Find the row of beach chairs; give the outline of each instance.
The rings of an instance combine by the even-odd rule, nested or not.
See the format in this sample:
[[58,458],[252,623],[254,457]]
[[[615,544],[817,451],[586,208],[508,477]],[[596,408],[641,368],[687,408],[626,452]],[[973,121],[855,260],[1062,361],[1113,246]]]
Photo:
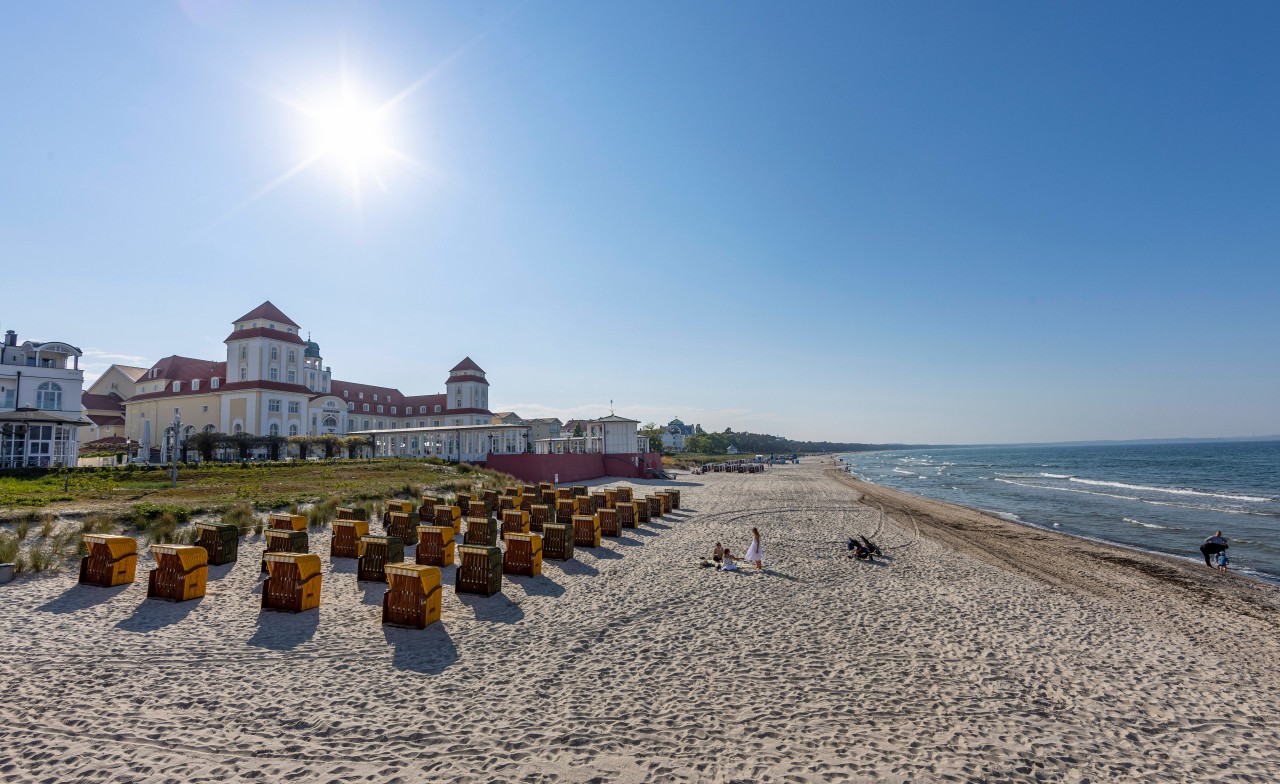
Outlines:
[[[584,485],[558,489],[546,484],[472,495],[461,492],[448,506],[439,498],[424,495],[417,510],[410,501],[388,501],[383,516],[384,535],[371,535],[364,508],[338,507],[330,547],[330,558],[357,558],[357,581],[385,582],[382,623],[423,628],[441,617],[441,568],[456,565],[455,592],[489,596],[501,591],[503,575],[540,576],[543,559],[572,560],[575,547],[599,547],[603,536],[620,537],[624,530],[680,509],[679,490],[668,490],[636,498],[629,486],[590,494]],[[319,607],[322,578],[321,557],[309,551],[306,516],[274,513],[264,534],[262,608],[298,613]],[[217,523],[199,523],[195,545],[152,545],[156,566],[149,574],[148,597],[180,602],[205,596],[208,567],[237,561],[239,527]],[[84,537],[88,554],[81,560],[80,583],[114,587],[135,581],[138,545],[132,537],[90,534]],[[405,563],[405,541],[417,544],[413,563]],[[535,499],[552,503],[524,503]]]
[[750,474],[763,473],[765,469],[765,464],[746,461],[732,461],[730,462],[708,463],[692,470],[692,474],[719,473],[745,473]]

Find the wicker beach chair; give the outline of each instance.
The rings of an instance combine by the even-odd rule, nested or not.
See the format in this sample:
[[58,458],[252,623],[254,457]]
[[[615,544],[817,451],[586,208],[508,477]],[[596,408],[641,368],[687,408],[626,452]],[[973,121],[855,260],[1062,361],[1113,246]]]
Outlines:
[[556,501],[555,507],[556,515],[556,522],[564,524],[571,524],[574,513],[574,502],[570,499],[561,499]]
[[515,533],[526,534],[530,533],[530,515],[524,511],[514,510],[505,510],[502,514],[502,534]]
[[397,513],[412,514],[413,510],[413,505],[411,501],[406,501],[395,499],[385,501],[382,521],[384,528],[390,523],[390,514]]
[[261,568],[261,572],[267,572],[266,555],[270,553],[307,553],[309,549],[309,541],[307,532],[301,531],[274,529],[264,530],[264,550]]
[[660,502],[660,512],[662,516],[668,515],[672,510],[672,498],[666,491],[662,491],[656,494]]
[[268,553],[265,557],[269,577],[263,583],[261,597],[261,608],[295,613],[319,608],[322,582],[320,557],[314,554],[306,553]]
[[469,593],[489,596],[502,590],[502,550],[495,546],[464,545],[458,547],[459,563],[455,578],[455,593]]
[[341,520],[359,520],[368,522],[368,513],[366,509],[362,507],[337,507],[336,512],[336,519]]
[[650,506],[647,497],[638,497],[633,501],[636,511],[636,520],[637,524],[649,522],[651,518],[650,513]]
[[237,525],[218,523],[197,523],[195,527],[197,532],[197,545],[204,548],[208,554],[208,565],[217,566],[235,562],[237,558],[240,530]]
[[555,493],[556,500],[569,500],[573,498],[573,491],[571,487],[559,487],[561,488],[556,488]]
[[552,513],[552,507],[541,504],[536,504],[531,506],[529,510],[530,518],[530,529],[534,532],[541,532],[546,523],[555,522]]
[[657,494],[647,496],[646,500],[650,520],[659,518],[663,515],[662,508],[662,503]]
[[421,500],[421,504],[419,508],[419,519],[421,523],[428,525],[434,525],[436,520],[435,513],[435,509],[439,503],[438,499],[432,496],[423,496]]
[[619,521],[618,511],[615,509],[601,509],[595,516],[598,528],[602,536],[616,537],[620,537],[622,533]]
[[633,489],[628,486],[618,487],[616,491],[617,495],[616,499],[616,503],[630,503],[633,499]]
[[671,508],[674,510],[680,510],[680,489],[670,489],[666,491],[671,498]]
[[591,504],[589,513],[593,514],[604,508],[607,508],[605,494],[602,492],[595,492],[590,495]]
[[574,558],[574,545],[573,526],[549,522],[543,528],[543,550],[545,558],[556,560],[569,560]]
[[467,517],[466,522],[466,530],[463,542],[466,545],[497,547],[500,525],[496,520],[486,517]]
[[584,497],[588,495],[588,487],[580,485],[575,485],[570,488],[572,497]]
[[434,523],[438,526],[449,526],[453,531],[455,537],[461,530],[461,509],[457,506],[437,506],[435,510],[436,517]]
[[410,512],[401,512],[393,511],[388,514],[388,520],[385,526],[386,535],[398,538],[403,542],[415,542],[415,526]]
[[82,537],[89,553],[81,559],[79,578],[79,583],[104,587],[111,587],[131,583],[135,580],[137,560],[137,544],[135,539],[129,537],[99,534],[86,534]]
[[541,574],[542,560],[542,537],[537,534],[527,533],[505,533],[504,537],[505,549],[502,568],[505,574],[535,577]]
[[552,507],[554,507],[558,498],[556,491],[553,489],[543,489],[538,493],[542,504]]
[[580,515],[592,514],[592,501],[590,496],[576,496],[572,499],[573,503],[573,514]]
[[359,538],[369,534],[369,525],[367,521],[359,520],[335,520],[332,525],[332,533],[330,551],[331,558],[335,557],[348,558],[357,558],[359,553]]
[[417,547],[415,553],[415,560],[416,564],[440,567],[452,566],[455,562],[455,544],[453,531],[452,527],[430,526],[417,526]]
[[498,506],[500,495],[497,490],[487,489],[482,492],[482,498],[486,506],[486,514],[491,516],[496,514],[498,510]]
[[636,504],[633,502],[618,503],[616,510],[619,526],[623,528],[635,528],[637,525]]
[[505,514],[505,512],[518,509],[520,498],[514,495],[505,495],[499,498],[498,505],[499,514]]
[[269,515],[268,520],[270,528],[278,530],[293,531],[306,531],[308,523],[306,516],[283,513],[274,513]]
[[441,612],[441,573],[438,567],[424,565],[399,563],[386,565],[385,570],[388,586],[383,596],[382,611],[382,624],[422,629],[439,620]]
[[187,601],[205,596],[208,570],[208,552],[202,547],[164,544],[150,546],[157,565],[149,574],[147,596],[175,602]]
[[595,516],[587,515],[573,515],[572,520],[574,541],[575,547],[599,547],[601,543],[601,534],[599,521]]
[[359,538],[359,551],[357,573],[357,581],[378,582],[386,582],[385,565],[393,563],[402,563],[404,559],[404,543],[400,538],[389,536],[366,536]]
[[456,493],[455,498],[455,505],[457,506],[465,512],[468,510],[472,497],[470,493]]

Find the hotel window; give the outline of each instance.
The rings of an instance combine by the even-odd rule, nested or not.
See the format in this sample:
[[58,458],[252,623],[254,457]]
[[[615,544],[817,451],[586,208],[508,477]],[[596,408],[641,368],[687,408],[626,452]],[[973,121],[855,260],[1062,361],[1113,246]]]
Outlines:
[[206,405],[204,406],[202,406],[202,413],[207,413],[208,411],[208,406]]
[[296,383],[296,372],[293,370],[287,370],[287,381],[290,383]]
[[220,386],[220,380],[216,377],[211,379],[211,388],[216,389]]
[[363,404],[362,405],[362,410],[365,412],[369,412],[371,406],[367,403]]
[[298,435],[298,426],[295,424],[291,424],[289,427],[289,433],[290,437]]
[[270,380],[274,381],[278,380],[278,371],[276,367],[272,367],[269,372]]
[[364,420],[363,421],[363,429],[370,429],[370,420],[366,419]]
[[300,413],[300,405],[298,401],[290,401],[288,404],[288,413],[295,414]]
[[420,406],[419,408],[419,412],[417,413],[423,414],[427,413],[427,407],[425,406]]
[[347,405],[347,410],[349,411],[353,411],[355,407],[353,402],[348,402]]
[[422,428],[426,426],[426,424],[425,420],[419,420],[417,424],[418,428]]
[[397,413],[397,408],[396,406],[392,406],[390,410],[390,413],[394,415],[395,414]]
[[364,398],[364,394],[365,393],[362,392],[358,393],[358,398],[361,400],[365,399]]
[[348,399],[349,395],[349,391],[347,390],[343,390],[343,397]]
[[377,429],[384,429],[385,425],[384,420],[377,420],[376,430]]
[[181,391],[181,382],[176,380],[173,384],[173,392],[177,393]]
[[270,360],[274,361],[278,359],[278,349],[272,345],[270,352]]
[[279,425],[276,423],[272,423],[269,428],[269,435],[275,437],[279,437]]
[[280,399],[268,399],[268,410],[271,412],[280,412]]
[[268,323],[268,328],[273,330],[276,329],[276,325],[273,323]]
[[376,392],[373,396],[374,401],[376,402],[379,400],[379,396]]
[[438,420],[433,420],[432,425],[433,427],[437,427],[440,426],[440,420],[436,419]]
[[241,424],[237,423],[233,427],[233,434],[240,434],[243,430]]
[[198,391],[200,387],[200,383],[199,379],[193,379],[192,384],[192,391]]
[[247,347],[242,345],[240,348],[240,359],[243,360],[247,359]]
[[242,367],[239,370],[239,381],[246,381],[246,368]]
[[37,389],[36,404],[37,408],[43,410],[61,410],[62,400],[62,389],[60,385],[52,382],[46,382],[39,385]]
[[377,408],[377,412],[379,413],[383,413],[384,411],[384,406],[378,404]]
[[434,408],[434,413],[439,413],[441,410],[441,406],[439,405],[435,405]]
[[296,353],[293,349],[288,352],[288,361],[291,365],[296,362]]

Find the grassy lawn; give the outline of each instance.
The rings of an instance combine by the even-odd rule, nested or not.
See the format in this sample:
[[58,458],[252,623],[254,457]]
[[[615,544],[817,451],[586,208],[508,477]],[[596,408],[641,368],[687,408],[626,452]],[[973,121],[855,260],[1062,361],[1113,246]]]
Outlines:
[[183,507],[193,513],[224,510],[247,502],[262,512],[339,496],[344,502],[394,497],[408,497],[431,491],[443,492],[480,487],[497,489],[517,482],[509,476],[467,466],[453,466],[423,459],[304,461],[286,464],[254,465],[223,464],[181,468],[176,488],[170,485],[167,469],[73,473],[64,492],[64,474],[35,478],[0,477],[0,520],[27,516],[34,509],[62,512],[80,511],[124,514],[138,503]]

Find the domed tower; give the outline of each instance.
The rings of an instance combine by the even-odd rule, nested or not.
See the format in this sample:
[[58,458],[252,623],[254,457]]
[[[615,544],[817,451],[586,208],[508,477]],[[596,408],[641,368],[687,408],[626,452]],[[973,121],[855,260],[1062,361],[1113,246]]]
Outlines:
[[485,377],[485,373],[469,356],[452,368],[446,383],[447,405],[448,410],[467,409],[476,409],[484,412],[488,411],[488,382]]
[[310,339],[310,335],[308,335],[303,354],[304,360],[304,383],[313,393],[326,394],[330,392],[330,371],[323,367],[322,358],[319,345]]

